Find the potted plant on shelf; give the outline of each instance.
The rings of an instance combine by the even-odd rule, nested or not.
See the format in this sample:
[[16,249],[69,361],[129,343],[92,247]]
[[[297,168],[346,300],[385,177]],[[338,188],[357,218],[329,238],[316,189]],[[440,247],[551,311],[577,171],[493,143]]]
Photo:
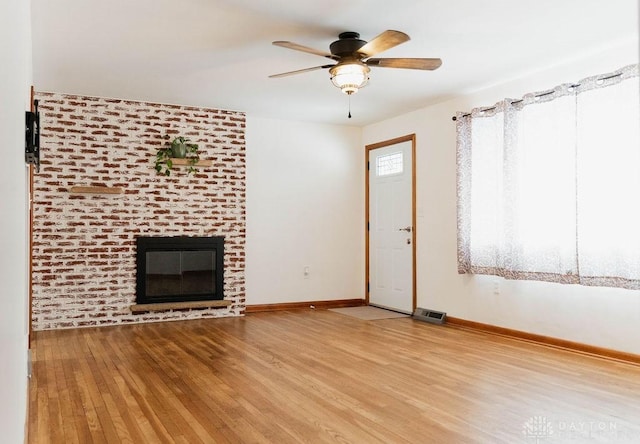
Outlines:
[[174,164],[174,158],[187,159],[187,166],[188,164],[187,174],[194,173],[197,171],[195,167],[199,160],[198,149],[198,145],[189,141],[190,140],[182,136],[177,136],[168,147],[160,148],[156,154],[155,169],[157,173],[169,176]]

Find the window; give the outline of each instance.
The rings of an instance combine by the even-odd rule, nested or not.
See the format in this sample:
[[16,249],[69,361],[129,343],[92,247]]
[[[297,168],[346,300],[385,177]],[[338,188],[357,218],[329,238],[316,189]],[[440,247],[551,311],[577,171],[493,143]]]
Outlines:
[[389,154],[376,157],[376,172],[377,176],[384,176],[396,174],[399,174],[403,172],[403,152],[397,152]]
[[457,117],[458,209],[458,267],[460,273],[492,274],[512,279],[527,279],[640,289],[640,127],[638,65],[633,65],[606,76],[591,77],[573,85],[561,85],[550,91],[526,95],[520,100],[505,100],[488,109],[477,109]]

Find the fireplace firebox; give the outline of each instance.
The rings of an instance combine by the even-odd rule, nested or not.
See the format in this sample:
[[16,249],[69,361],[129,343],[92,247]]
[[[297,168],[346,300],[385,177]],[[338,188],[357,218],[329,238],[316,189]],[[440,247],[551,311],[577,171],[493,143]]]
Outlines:
[[224,300],[223,289],[224,237],[219,236],[209,237],[137,237],[137,259],[136,304],[214,300]]

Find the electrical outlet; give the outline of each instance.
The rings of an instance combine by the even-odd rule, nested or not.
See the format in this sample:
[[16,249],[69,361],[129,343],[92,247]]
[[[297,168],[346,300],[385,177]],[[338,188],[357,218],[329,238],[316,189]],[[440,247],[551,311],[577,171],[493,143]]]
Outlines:
[[304,266],[303,273],[305,279],[308,279],[310,276],[310,266]]
[[499,280],[495,280],[494,282],[493,280],[493,294],[495,295],[499,295],[500,293],[500,282]]

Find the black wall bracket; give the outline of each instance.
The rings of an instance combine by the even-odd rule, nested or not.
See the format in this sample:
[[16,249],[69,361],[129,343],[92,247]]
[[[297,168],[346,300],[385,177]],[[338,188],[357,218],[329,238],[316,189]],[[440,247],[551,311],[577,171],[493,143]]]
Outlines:
[[38,100],[34,100],[34,112],[26,111],[25,140],[25,163],[35,165],[37,171],[39,172],[40,168],[40,115],[38,109]]

